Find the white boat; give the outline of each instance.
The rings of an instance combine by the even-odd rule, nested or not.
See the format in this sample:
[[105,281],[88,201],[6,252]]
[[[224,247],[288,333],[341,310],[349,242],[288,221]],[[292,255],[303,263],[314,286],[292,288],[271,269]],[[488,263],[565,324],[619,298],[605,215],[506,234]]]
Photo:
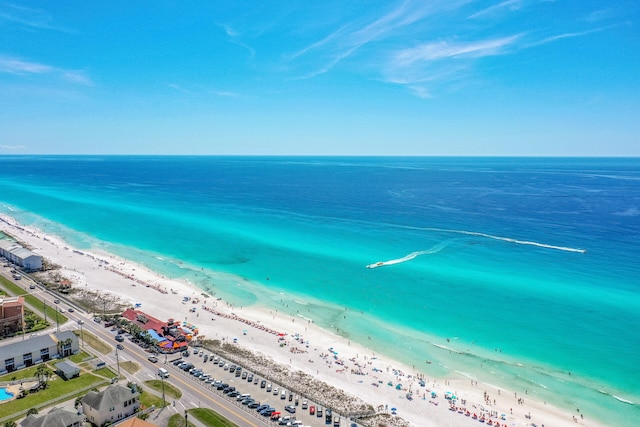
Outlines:
[[366,268],[371,269],[383,266],[385,265],[384,262],[376,262],[378,263],[371,264],[366,266]]

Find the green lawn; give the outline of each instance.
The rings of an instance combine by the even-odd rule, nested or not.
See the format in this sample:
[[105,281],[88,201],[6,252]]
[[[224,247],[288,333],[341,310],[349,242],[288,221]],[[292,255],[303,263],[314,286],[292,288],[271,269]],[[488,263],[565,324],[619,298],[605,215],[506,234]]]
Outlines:
[[[94,349],[98,352],[102,354],[106,354],[110,353],[113,349],[113,347],[106,343],[102,340],[93,334],[83,329],[82,333],[84,344],[88,345]],[[73,332],[79,337],[81,331],[77,330]]]
[[[178,389],[169,383],[165,382],[164,384],[165,396],[172,399],[177,399],[181,398],[182,394],[181,390]],[[146,386],[158,392],[158,393],[162,393],[162,380],[149,380],[144,382]]]
[[[154,405],[158,408],[162,408],[164,406],[162,397],[159,397],[149,392],[143,392],[140,397],[140,401],[142,405],[146,408],[150,407]],[[168,401],[167,404],[168,407]]]
[[[88,373],[83,373],[78,377],[68,381],[65,381],[56,376],[51,378],[48,388],[29,395],[21,399],[15,399],[0,405],[0,418],[31,408],[60,396],[77,391],[94,384],[99,385],[97,384],[104,380]],[[78,392],[78,395],[86,393],[85,392]]]
[[108,378],[112,378],[117,377],[117,373],[113,371],[110,367],[105,367],[94,371],[95,376],[96,375],[101,376]]
[[69,361],[70,360],[74,363],[78,364],[82,363],[85,359],[89,358],[91,356],[89,354],[83,351],[81,351],[69,357]]
[[[167,427],[185,427],[185,420],[184,415],[178,414],[174,414],[176,415],[171,416],[168,423]],[[196,427],[195,425],[190,422],[188,422],[188,427]]]
[[231,422],[214,411],[210,409],[206,408],[196,408],[192,409],[188,409],[188,413],[192,415],[205,425],[209,427],[238,427],[237,425]]
[[[35,372],[37,368],[37,364],[33,366],[0,376],[0,381],[6,381],[19,380],[24,378],[28,378],[35,377]],[[52,366],[46,365],[50,368]]]
[[124,370],[130,374],[134,374],[138,371],[139,371],[141,367],[138,363],[131,361],[124,361],[119,363],[120,367],[120,368]]

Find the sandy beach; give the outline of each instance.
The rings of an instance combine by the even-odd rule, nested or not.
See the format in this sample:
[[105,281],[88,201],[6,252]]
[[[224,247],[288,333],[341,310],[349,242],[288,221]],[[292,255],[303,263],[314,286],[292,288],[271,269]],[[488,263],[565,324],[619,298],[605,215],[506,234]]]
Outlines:
[[[466,377],[434,378],[423,372],[416,372],[385,355],[376,354],[360,344],[348,341],[332,332],[321,329],[312,322],[299,317],[284,316],[267,307],[234,307],[222,300],[202,297],[203,291],[187,283],[168,279],[130,261],[99,251],[79,251],[56,237],[18,224],[13,218],[2,215],[0,219],[0,230],[4,231],[30,246],[34,252],[62,267],[59,273],[70,280],[75,288],[108,292],[134,305],[140,304],[139,309],[162,320],[171,318],[196,324],[202,337],[230,342],[237,338],[237,345],[257,354],[263,355],[289,367],[291,371],[302,371],[387,413],[396,408],[397,417],[415,426],[443,425],[452,426],[467,426],[478,422],[473,416],[484,416],[486,424],[491,419],[493,425],[522,426],[558,426],[573,425],[596,426],[601,424],[580,415],[554,407],[547,402],[535,401],[522,390],[503,389]],[[199,298],[198,304],[184,303],[184,297]],[[456,410],[451,410],[451,395],[458,396],[455,401]]]

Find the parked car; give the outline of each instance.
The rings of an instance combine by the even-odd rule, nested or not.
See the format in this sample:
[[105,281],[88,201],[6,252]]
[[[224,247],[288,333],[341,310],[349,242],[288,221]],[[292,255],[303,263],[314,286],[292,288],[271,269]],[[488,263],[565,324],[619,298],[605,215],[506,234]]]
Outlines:
[[302,409],[305,409],[305,411],[308,407],[308,402],[306,399],[302,401]]
[[312,404],[309,408],[309,411],[310,415],[314,415],[316,411],[316,407],[313,405]]
[[295,406],[291,405],[286,405],[284,409],[288,412],[293,414],[294,412],[295,414],[296,410]]
[[124,338],[121,334],[115,336],[115,340],[119,342],[124,342]]

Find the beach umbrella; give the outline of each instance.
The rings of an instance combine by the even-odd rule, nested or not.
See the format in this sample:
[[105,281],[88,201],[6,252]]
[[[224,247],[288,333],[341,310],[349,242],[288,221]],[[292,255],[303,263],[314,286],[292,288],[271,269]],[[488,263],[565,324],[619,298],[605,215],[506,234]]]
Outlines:
[[397,408],[393,407],[392,406],[391,411],[397,411]]

